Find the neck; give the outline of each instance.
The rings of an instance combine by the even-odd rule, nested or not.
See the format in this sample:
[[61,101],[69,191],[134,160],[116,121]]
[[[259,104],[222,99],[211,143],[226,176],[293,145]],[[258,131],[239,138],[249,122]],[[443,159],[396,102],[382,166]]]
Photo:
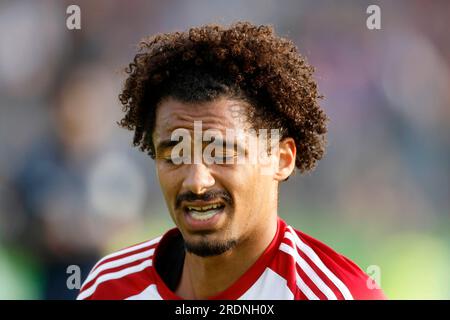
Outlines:
[[220,255],[211,257],[201,257],[187,252],[185,257],[181,279],[176,294],[185,299],[205,299],[216,295],[228,288],[254,264],[271,242],[276,234],[277,226],[277,216],[275,215],[264,222],[265,228],[259,230],[242,241],[234,248]]

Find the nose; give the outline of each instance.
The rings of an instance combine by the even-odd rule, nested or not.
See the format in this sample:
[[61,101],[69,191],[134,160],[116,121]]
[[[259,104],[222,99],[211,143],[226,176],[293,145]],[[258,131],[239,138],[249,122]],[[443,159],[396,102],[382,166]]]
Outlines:
[[188,170],[187,175],[182,184],[183,188],[197,194],[201,194],[207,191],[210,187],[214,186],[215,182],[214,178],[211,174],[209,168],[203,164],[188,164],[186,170]]

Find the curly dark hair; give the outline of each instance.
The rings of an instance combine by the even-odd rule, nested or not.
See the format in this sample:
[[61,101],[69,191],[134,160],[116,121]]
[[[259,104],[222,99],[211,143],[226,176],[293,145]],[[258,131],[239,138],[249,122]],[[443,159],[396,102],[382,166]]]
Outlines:
[[185,102],[200,102],[209,101],[222,96],[237,98],[250,102],[251,107],[246,115],[253,128],[277,128],[281,130],[281,138],[291,137],[295,140],[297,151],[296,166],[302,173],[312,170],[325,153],[327,125],[328,118],[318,104],[320,97],[313,75],[314,70],[298,52],[292,41],[276,36],[271,26],[256,26],[247,22],[239,22],[227,28],[217,25],[206,25],[192,28],[187,31],[161,34],[142,40],[139,46],[139,51],[126,69],[128,75],[122,92],[119,96],[126,116],[118,123],[123,127],[134,131],[133,143],[155,159],[155,152],[152,137],[155,120],[156,108],[162,99],[169,96]]

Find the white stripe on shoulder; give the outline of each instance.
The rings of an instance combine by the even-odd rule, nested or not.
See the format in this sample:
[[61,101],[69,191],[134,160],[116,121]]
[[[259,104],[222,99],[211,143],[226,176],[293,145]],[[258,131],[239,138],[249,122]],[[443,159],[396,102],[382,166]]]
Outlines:
[[155,250],[153,247],[152,249],[141,252],[133,255],[127,256],[124,258],[110,261],[101,265],[90,273],[84,282],[82,286],[82,289],[84,289],[85,285],[92,281],[93,280],[98,276],[98,274],[106,270],[122,266],[135,261],[146,258],[152,257]]
[[[308,300],[319,300],[319,298],[317,296],[303,280],[298,273],[296,269],[295,271],[296,280],[296,284],[299,290],[306,296]],[[290,250],[288,248],[288,252],[285,252],[290,255],[294,260],[296,263],[295,257],[292,255]],[[281,247],[280,245],[280,250],[282,250]]]
[[319,300],[319,298],[317,296],[304,281],[303,281],[297,271],[296,274],[296,282],[297,286],[309,300]]
[[87,298],[93,294],[98,286],[99,285],[107,281],[121,278],[134,273],[139,272],[143,270],[148,267],[152,266],[152,259],[146,260],[139,264],[135,266],[129,267],[119,271],[105,274],[97,278],[94,284],[87,289],[83,291],[78,295],[77,300],[82,300]]
[[150,240],[121,250],[115,252],[108,255],[104,257],[96,263],[92,270],[96,269],[101,263],[108,259],[124,254],[141,249],[145,247],[150,246],[157,243],[161,240],[162,236],[158,237]]
[[328,277],[339,290],[343,296],[347,300],[353,300],[353,297],[350,292],[346,285],[334,274],[328,268],[322,261],[313,249],[303,242],[297,234],[292,228],[291,226],[286,226],[290,232],[284,235],[291,234],[290,238],[301,251],[306,254],[310,260],[314,262],[317,267]]
[[299,266],[325,296],[330,300],[337,300],[337,298],[333,291],[329,288],[311,267],[298,253],[297,250],[284,243],[280,244],[280,250],[290,255],[294,258],[296,262]]

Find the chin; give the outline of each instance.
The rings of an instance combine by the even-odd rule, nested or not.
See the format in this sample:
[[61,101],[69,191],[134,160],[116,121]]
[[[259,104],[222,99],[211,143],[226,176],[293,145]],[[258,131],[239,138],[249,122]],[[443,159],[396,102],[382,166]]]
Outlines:
[[238,242],[236,239],[218,240],[211,240],[203,238],[203,239],[195,241],[185,240],[185,247],[187,252],[203,257],[217,256],[222,254],[232,249],[236,246]]

